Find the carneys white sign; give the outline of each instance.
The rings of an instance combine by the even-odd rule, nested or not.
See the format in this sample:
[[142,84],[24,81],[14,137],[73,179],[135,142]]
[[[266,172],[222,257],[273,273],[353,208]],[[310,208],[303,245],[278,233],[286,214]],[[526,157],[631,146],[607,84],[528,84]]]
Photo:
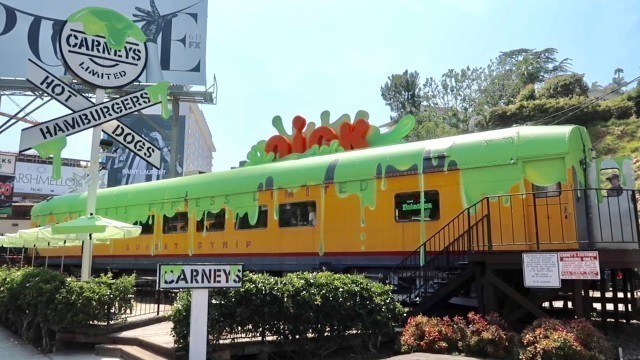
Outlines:
[[135,81],[143,72],[147,59],[147,50],[143,42],[132,37],[128,38],[122,50],[113,50],[107,43],[107,39],[103,36],[92,36],[85,33],[83,23],[67,21],[63,27],[60,38],[60,48],[64,61],[68,65],[68,69],[73,72],[80,78],[86,82],[100,88],[118,88],[126,86]]
[[[57,77],[65,74],[58,48],[59,35],[66,18],[77,10],[89,6],[107,7],[120,13],[137,22],[147,36],[148,60],[147,70],[138,80],[144,83],[153,83],[166,80],[173,84],[186,85],[206,85],[206,74],[205,69],[207,10],[208,0],[140,0],[101,2],[93,0],[41,0],[35,1],[13,0],[0,0],[0,47],[11,50],[11,56],[0,57],[0,77],[26,78],[26,69],[24,65],[29,58],[34,59]],[[161,74],[149,73],[149,68],[162,70]]]
[[243,266],[239,264],[234,265],[220,264],[159,264],[157,272],[158,289],[184,289],[219,288],[237,288],[242,287],[243,275]]
[[[52,165],[44,164],[17,162],[15,172],[14,193],[20,193],[50,195],[61,195],[69,193],[86,192],[89,181],[88,172],[88,168],[62,166],[62,177],[58,180],[51,179]],[[98,186],[100,188],[106,188],[107,170],[100,171]]]

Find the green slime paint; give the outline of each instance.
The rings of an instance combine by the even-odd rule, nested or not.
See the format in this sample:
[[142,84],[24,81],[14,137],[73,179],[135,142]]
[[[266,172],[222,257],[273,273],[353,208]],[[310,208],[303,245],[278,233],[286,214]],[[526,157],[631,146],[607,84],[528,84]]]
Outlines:
[[104,36],[109,47],[115,50],[121,50],[125,48],[126,40],[129,36],[143,43],[146,42],[146,37],[142,30],[132,21],[123,15],[113,10],[100,7],[87,7],[77,11],[68,17],[67,21],[72,22],[79,22],[83,25],[83,29],[86,34],[93,36]]
[[161,115],[164,119],[168,119],[171,114],[171,112],[168,106],[168,91],[169,81],[163,81],[151,86],[150,86],[145,89],[149,95],[152,102],[161,102]]
[[67,140],[66,135],[58,138],[41,143],[34,146],[33,145],[33,149],[36,150],[41,158],[45,159],[49,157],[53,157],[52,170],[53,172],[51,177],[55,180],[59,180],[61,177],[61,151],[65,148],[67,144]]

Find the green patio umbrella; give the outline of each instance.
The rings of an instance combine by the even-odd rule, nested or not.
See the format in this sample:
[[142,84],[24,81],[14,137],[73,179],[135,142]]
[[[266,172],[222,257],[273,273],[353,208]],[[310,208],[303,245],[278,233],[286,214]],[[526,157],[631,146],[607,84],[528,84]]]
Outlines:
[[[40,247],[44,243],[49,243],[49,247],[78,245],[82,243],[79,234],[64,234],[54,235],[52,229],[54,225],[53,224],[34,228],[22,230],[18,231],[16,235],[18,239],[20,239],[27,243],[35,244]],[[111,239],[103,237],[99,237],[99,239],[94,239],[99,243],[107,243]]]
[[11,233],[13,234],[5,234],[4,236],[0,236],[0,245],[7,247],[23,247],[23,241],[19,240],[16,233]]
[[70,239],[77,240],[77,237],[69,237],[69,235],[90,234],[92,240],[106,240],[122,238],[127,238],[139,236],[141,232],[141,226],[125,223],[95,215],[91,216],[82,216],[72,220],[57,224],[51,226],[51,233],[56,236],[61,235],[67,235],[66,239]]

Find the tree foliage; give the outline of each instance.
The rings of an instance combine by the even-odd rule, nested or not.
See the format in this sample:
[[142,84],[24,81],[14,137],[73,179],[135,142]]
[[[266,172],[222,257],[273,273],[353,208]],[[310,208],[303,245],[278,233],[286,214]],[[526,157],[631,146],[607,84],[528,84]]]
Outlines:
[[576,96],[579,97],[586,97],[589,89],[588,85],[584,80],[584,74],[579,74],[573,73],[571,74],[554,76],[544,83],[538,92],[538,99],[549,99],[568,98]]
[[410,72],[406,70],[401,74],[394,74],[388,77],[387,81],[380,89],[382,98],[387,106],[389,106],[392,112],[391,120],[396,121],[408,114],[415,115],[421,111],[422,99],[422,88],[420,82],[420,74],[416,71]]
[[416,126],[407,137],[409,141],[413,141],[433,139],[444,137],[457,135],[461,133],[458,129],[446,124],[435,111],[434,109],[428,109],[420,113],[416,118]]
[[[525,124],[530,123],[547,125],[552,124],[572,124],[585,125],[597,121],[615,119],[625,119],[634,115],[634,103],[621,97],[606,101],[585,103],[586,97],[573,97],[571,98],[547,99],[517,103],[513,105],[493,108],[489,111],[484,123],[480,124],[481,127],[490,128],[498,128],[511,126],[515,124]],[[565,111],[572,108],[572,111]]]
[[[521,48],[502,52],[485,67],[466,67],[459,70],[449,69],[438,78],[428,77],[422,86],[420,82],[420,75],[416,71],[390,75],[381,89],[381,95],[386,105],[390,107],[392,114],[392,120],[396,121],[403,116],[409,114],[416,116],[418,125],[409,136],[412,141],[474,130],[479,125],[488,124],[487,117],[492,108],[515,104],[519,95],[523,94],[521,100],[531,101],[535,99],[535,88],[532,94],[530,86],[538,85],[552,77],[567,73],[571,64],[570,58],[557,59],[558,52],[555,48],[535,49]],[[524,88],[530,89],[523,93]]]
[[485,69],[481,68],[471,68],[468,66],[458,71],[450,69],[437,80],[431,77],[426,79],[424,86],[424,103],[426,108],[435,113],[440,115],[442,122],[451,127],[463,130],[469,130],[469,124],[474,116],[477,115],[479,108],[479,102],[482,89],[485,83]]
[[516,99],[516,102],[518,102],[533,101],[537,99],[537,96],[535,87],[533,84],[529,84],[522,89],[518,95]]

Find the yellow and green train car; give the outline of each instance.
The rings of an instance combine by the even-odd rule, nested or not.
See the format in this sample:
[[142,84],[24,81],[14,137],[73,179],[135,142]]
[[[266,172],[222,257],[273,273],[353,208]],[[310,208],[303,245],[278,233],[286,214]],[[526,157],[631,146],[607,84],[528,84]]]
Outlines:
[[[448,227],[459,235],[472,228],[479,217],[490,214],[490,220],[470,238],[478,251],[521,251],[596,248],[638,248],[635,202],[626,194],[612,196],[599,189],[608,174],[618,174],[624,189],[635,189],[630,159],[595,160],[588,132],[581,126],[523,126],[438,139],[350,151],[296,160],[282,161],[218,172],[99,190],[96,214],[114,219],[143,225],[143,234],[137,238],[113,240],[110,244],[95,244],[93,266],[130,269],[152,269],[160,262],[224,262],[243,263],[249,270],[292,271],[325,268],[337,271],[352,269],[380,269],[392,267],[426,241],[431,243],[427,251],[437,252],[458,236],[454,234],[435,241],[432,237]],[[86,194],[72,194],[52,198],[33,207],[32,220],[37,226],[63,221],[85,214]],[[64,255],[66,264],[79,263],[81,248],[77,246],[38,250],[53,263]],[[454,219],[462,224],[452,226]]]

